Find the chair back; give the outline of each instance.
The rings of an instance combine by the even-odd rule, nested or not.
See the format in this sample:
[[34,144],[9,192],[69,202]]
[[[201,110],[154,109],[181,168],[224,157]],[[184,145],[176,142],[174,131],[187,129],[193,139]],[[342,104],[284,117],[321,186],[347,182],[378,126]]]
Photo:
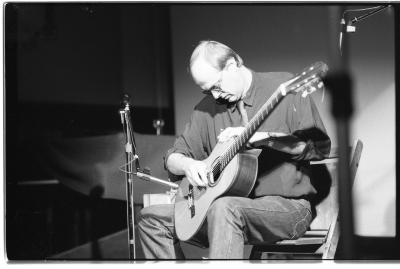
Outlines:
[[[323,197],[318,199],[314,204],[316,217],[315,217],[310,226],[312,230],[328,229],[334,220],[335,222],[338,215],[338,181],[337,170],[338,166],[337,157],[334,156],[323,161],[312,163],[313,167],[313,177],[314,182],[330,181],[330,184],[323,184],[326,186],[330,186],[325,189],[319,190],[319,195]],[[361,140],[356,140],[351,150],[350,161],[350,174],[351,186],[353,186],[356,172],[360,161],[363,144]],[[322,183],[318,184],[322,186]]]

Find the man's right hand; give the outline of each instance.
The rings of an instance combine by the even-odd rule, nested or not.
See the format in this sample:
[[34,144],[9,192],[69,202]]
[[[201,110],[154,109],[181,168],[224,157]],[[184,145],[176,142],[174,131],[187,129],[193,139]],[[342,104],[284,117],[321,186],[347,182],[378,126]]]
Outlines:
[[[205,162],[192,159],[192,158],[187,157],[180,153],[172,153],[167,160],[167,167],[169,171],[176,175],[184,175],[193,186],[204,186],[208,185],[207,172],[207,166]],[[210,177],[209,179],[212,184],[213,182],[212,173],[209,173]]]
[[192,160],[186,160],[186,163],[183,168],[187,179],[193,186],[204,186],[204,187],[208,185],[207,170],[207,166],[205,162],[191,159]]

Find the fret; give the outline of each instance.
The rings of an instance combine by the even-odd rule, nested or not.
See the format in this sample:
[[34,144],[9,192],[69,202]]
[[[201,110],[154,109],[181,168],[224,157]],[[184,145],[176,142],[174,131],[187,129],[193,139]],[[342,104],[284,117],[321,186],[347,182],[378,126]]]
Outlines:
[[250,131],[250,133],[253,133],[255,130],[257,125],[254,124],[254,122],[251,126]]

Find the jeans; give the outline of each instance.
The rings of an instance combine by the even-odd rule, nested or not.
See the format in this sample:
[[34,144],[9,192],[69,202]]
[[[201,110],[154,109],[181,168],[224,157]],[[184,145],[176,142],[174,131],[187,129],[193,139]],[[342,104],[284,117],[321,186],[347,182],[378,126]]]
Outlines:
[[[209,259],[243,259],[244,244],[255,244],[263,242],[272,243],[285,239],[295,239],[303,235],[310,225],[312,218],[310,202],[303,199],[290,199],[277,196],[266,196],[254,199],[239,197],[231,197],[227,196],[216,199],[209,208],[205,224],[205,230],[209,243]],[[174,229],[174,204],[167,205],[155,205],[147,207],[141,210],[138,223],[139,237],[146,259],[184,259],[184,254],[181,248]]]

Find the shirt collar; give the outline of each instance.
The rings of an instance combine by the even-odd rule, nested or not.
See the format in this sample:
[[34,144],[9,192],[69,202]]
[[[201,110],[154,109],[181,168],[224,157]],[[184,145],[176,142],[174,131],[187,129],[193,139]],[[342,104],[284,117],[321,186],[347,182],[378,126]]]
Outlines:
[[[251,73],[252,77],[252,80],[249,88],[247,92],[245,97],[243,99],[245,106],[253,106],[254,102],[255,94],[255,84],[256,74],[253,70],[249,69]],[[227,108],[232,112],[234,112],[236,109],[236,103],[231,105]]]

